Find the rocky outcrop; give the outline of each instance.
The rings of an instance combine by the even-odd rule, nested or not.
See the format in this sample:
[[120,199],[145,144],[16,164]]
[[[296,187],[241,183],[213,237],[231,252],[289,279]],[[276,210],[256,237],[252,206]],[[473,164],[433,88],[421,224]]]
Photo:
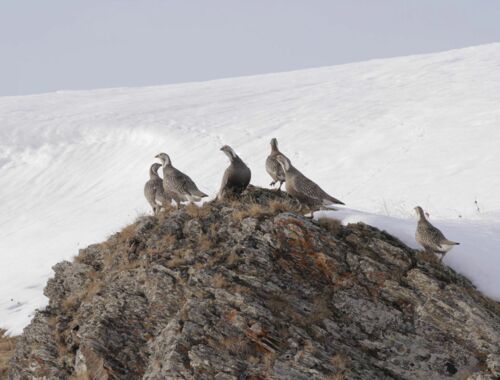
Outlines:
[[190,206],[180,210],[170,210],[157,217],[144,217],[103,243],[83,249],[73,263],[61,262],[54,267],[55,274],[44,291],[51,301],[46,309],[38,312],[19,340],[10,371],[11,379],[284,379],[494,379],[500,377],[500,306],[477,292],[468,281],[434,260],[409,248],[388,234],[363,224],[343,226],[332,220],[313,221],[300,215],[292,202],[276,192],[252,188],[238,201],[208,204],[201,208]]

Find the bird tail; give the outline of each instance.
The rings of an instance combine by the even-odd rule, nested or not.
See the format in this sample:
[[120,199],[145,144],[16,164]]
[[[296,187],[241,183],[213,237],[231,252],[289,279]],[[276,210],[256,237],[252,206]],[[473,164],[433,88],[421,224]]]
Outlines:
[[194,196],[202,198],[204,197],[208,197],[208,195],[204,193],[199,190],[196,190],[191,192],[191,195]]
[[345,205],[345,203],[331,196],[329,196],[328,200],[323,201],[323,205],[326,206],[328,206],[332,204],[332,203],[334,204]]

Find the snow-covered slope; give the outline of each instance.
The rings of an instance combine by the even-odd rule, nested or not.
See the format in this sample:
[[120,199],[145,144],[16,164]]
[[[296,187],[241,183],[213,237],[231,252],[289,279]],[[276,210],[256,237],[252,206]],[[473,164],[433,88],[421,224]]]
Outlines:
[[281,148],[298,168],[352,208],[376,215],[344,211],[344,220],[369,218],[374,224],[387,223],[410,244],[415,222],[413,207],[418,204],[428,211],[436,225],[443,226],[450,238],[463,244],[447,256],[446,262],[472,279],[488,295],[500,301],[500,282],[497,275],[500,269],[500,148],[500,43],[434,54],[406,57],[270,75],[156,87],[53,93],[33,96],[0,98],[0,325],[16,333],[28,322],[30,312],[46,303],[41,292],[54,264],[77,253],[78,248],[103,239],[149,210],[142,193],[149,166],[158,152],[169,152],[175,166],[189,173],[203,191],[213,194],[217,191],[227,159],[218,149],[224,144],[230,144],[252,168],[254,185],[267,186],[270,181],[264,169],[270,138],[277,137]]

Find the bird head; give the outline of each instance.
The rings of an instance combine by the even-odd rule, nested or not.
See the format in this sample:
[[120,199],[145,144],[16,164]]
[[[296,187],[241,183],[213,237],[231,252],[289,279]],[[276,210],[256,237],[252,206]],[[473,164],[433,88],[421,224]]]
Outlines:
[[270,142],[272,150],[278,150],[278,143],[276,138],[272,138]]
[[419,217],[424,217],[424,213],[423,209],[420,206],[416,206],[414,209]]
[[161,161],[164,166],[166,165],[170,165],[171,163],[171,161],[169,157],[166,153],[160,153],[156,155],[155,158],[157,158]]
[[232,160],[237,157],[236,153],[234,151],[230,146],[226,145],[225,145],[219,149],[223,152],[228,156],[230,160]]
[[157,173],[158,170],[162,165],[158,163],[153,163],[151,166],[151,170],[155,173]]

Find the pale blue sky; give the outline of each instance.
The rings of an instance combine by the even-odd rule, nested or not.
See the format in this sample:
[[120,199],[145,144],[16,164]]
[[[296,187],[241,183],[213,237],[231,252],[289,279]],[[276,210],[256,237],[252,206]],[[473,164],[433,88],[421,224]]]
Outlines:
[[282,71],[344,63],[369,59],[438,51],[500,41],[500,0],[214,0],[0,0],[0,96],[26,94],[68,89],[83,89],[164,84]]

